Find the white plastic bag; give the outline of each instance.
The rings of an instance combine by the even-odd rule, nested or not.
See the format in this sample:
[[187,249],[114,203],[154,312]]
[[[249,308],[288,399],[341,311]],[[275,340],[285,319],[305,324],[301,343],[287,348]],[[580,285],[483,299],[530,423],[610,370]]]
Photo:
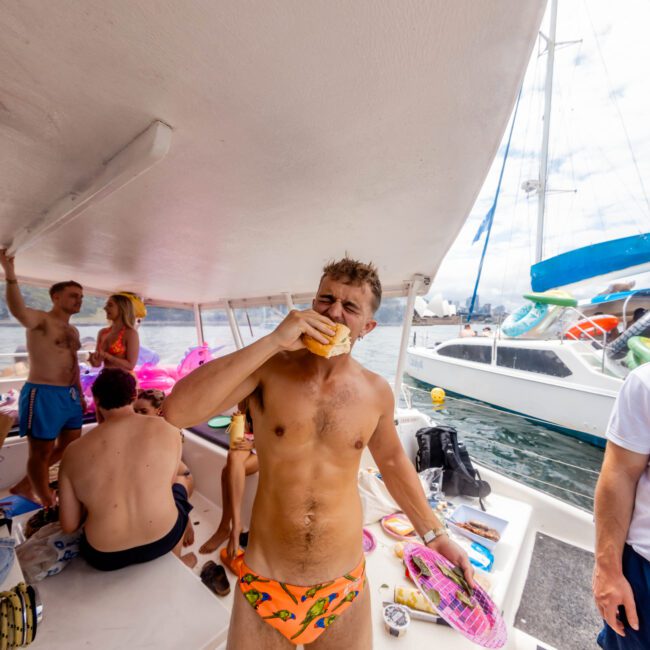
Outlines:
[[427,468],[418,473],[419,478],[425,494],[425,497],[429,500],[436,497],[441,492],[443,477],[443,468],[439,467]]
[[69,534],[63,532],[59,522],[53,522],[42,527],[26,541],[15,549],[24,575],[28,582],[37,582],[47,577],[58,573],[75,557],[79,554],[80,531]]
[[368,525],[376,522],[386,515],[388,515],[400,510],[399,506],[395,502],[389,493],[384,483],[378,476],[376,469],[360,469],[358,479],[358,487],[363,510],[363,524]]

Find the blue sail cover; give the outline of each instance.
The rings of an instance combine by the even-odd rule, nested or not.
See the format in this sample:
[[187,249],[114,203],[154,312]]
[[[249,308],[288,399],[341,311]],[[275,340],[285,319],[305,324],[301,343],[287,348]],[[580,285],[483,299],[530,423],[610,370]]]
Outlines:
[[572,250],[557,256],[541,261],[531,267],[531,285],[533,291],[539,292],[568,285],[588,279],[650,262],[650,233],[612,240]]

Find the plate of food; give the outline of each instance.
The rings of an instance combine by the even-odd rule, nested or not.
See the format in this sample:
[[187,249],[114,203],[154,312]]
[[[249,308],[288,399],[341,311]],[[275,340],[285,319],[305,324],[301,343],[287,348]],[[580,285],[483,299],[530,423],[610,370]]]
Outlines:
[[493,551],[509,523],[505,520],[477,509],[466,505],[461,505],[456,508],[452,514],[447,520],[447,524],[458,533],[480,544]]
[[480,585],[469,586],[461,570],[440,554],[425,546],[409,543],[404,548],[404,562],[410,577],[440,616],[467,638],[473,642],[487,648],[502,648],[507,640],[507,631],[505,623],[494,603]]
[[418,537],[413,526],[407,516],[404,513],[399,512],[384,516],[381,520],[381,525],[385,532],[397,539],[411,541],[418,539]]

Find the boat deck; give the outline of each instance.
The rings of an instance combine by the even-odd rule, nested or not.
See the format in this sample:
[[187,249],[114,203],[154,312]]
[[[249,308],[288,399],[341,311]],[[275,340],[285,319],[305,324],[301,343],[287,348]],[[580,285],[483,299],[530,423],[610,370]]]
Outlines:
[[[237,583],[230,573],[232,593],[223,599],[213,595],[199,580],[200,569],[208,559],[217,560],[217,553],[202,556],[197,550],[215,530],[221,515],[218,477],[227,452],[189,432],[185,435],[184,458],[195,474],[197,489],[192,497],[195,543],[183,552],[195,552],[199,561],[192,571],[170,554],[153,562],[108,574],[93,571],[80,559],[76,559],[61,573],[38,584],[45,613],[34,648],[57,650],[86,647],[108,648],[113,647],[172,649],[225,649],[229,616]],[[485,501],[488,511],[510,522],[495,550],[495,566],[487,576],[492,597],[503,613],[508,627],[508,649],[529,650],[578,650],[593,646],[598,622],[590,600],[591,553],[557,540],[573,541],[585,549],[592,548],[585,526],[589,518],[585,514],[486,470],[494,491]],[[395,585],[409,586],[402,563],[392,551],[396,541],[377,524],[369,525],[378,545],[367,557],[367,569],[372,599],[373,649],[382,650],[399,647],[416,650],[436,646],[457,650],[466,650],[477,647],[451,628],[413,619],[405,636],[398,638],[390,637],[383,627],[381,601],[391,599]],[[243,511],[249,510],[256,483],[256,477],[248,477]],[[564,600],[557,598],[554,589],[562,581],[572,585]],[[538,530],[546,533],[541,539]]]
[[[220,599],[204,587],[198,577],[202,565],[210,559],[216,559],[217,553],[201,556],[197,550],[215,529],[221,514],[221,509],[198,492],[191,499],[194,506],[191,516],[195,530],[195,543],[183,552],[194,552],[200,560],[192,571],[170,554],[149,563],[107,573],[96,572],[78,557],[58,575],[48,578],[37,584],[44,610],[44,618],[32,647],[53,650],[86,647],[113,647],[174,649],[181,648],[225,648],[229,617],[237,582],[229,572],[232,589],[228,596]],[[396,639],[388,636],[381,618],[381,600],[391,600],[393,588],[397,585],[409,586],[402,564],[393,551],[396,540],[386,534],[377,523],[369,527],[377,540],[377,548],[367,556],[367,569],[373,604],[372,608],[374,648],[426,648],[433,642],[454,650],[468,649],[476,647],[450,628],[413,620],[405,637]],[[501,607],[517,564],[518,556],[530,517],[530,506],[504,497],[490,496],[488,509],[496,514],[507,512],[511,522],[497,548],[494,570],[489,574],[494,599]],[[18,569],[15,565],[7,583],[18,581]],[[16,524],[23,524],[31,513],[15,518]],[[526,648],[518,643],[507,647]]]
[[543,534],[537,533],[526,585],[515,621],[517,627],[536,637],[547,640],[563,650],[582,650],[595,646],[595,639],[602,626],[602,621],[597,613],[590,588],[593,566],[593,553],[576,547]]

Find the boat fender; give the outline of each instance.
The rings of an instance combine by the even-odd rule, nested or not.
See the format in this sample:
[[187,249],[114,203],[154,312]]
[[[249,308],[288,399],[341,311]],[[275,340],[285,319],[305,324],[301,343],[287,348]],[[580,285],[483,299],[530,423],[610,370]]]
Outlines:
[[544,303],[529,303],[524,305],[508,316],[501,326],[502,332],[508,336],[513,337],[517,337],[528,332],[539,324],[547,315],[549,308],[548,304]]
[[430,392],[432,403],[436,404],[440,404],[444,402],[446,395],[444,389],[438,387],[434,387]]

